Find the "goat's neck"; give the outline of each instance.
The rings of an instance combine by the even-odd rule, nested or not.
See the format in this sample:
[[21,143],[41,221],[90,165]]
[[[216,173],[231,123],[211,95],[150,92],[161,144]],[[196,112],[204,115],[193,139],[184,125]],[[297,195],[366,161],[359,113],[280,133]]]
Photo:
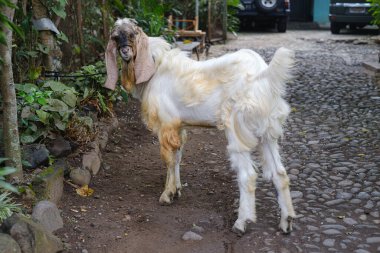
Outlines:
[[146,89],[147,85],[149,82],[150,81],[142,83],[141,83],[137,85],[136,84],[131,92],[132,97],[139,100],[140,101],[142,100],[143,94]]

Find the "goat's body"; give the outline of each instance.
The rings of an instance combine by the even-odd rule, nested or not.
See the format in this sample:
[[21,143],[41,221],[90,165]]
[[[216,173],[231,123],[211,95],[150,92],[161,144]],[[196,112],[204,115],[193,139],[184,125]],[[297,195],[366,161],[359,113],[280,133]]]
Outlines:
[[179,172],[179,166],[182,154],[182,147],[185,141],[185,133],[182,128],[187,125],[196,126],[213,126],[225,130],[228,141],[228,150],[232,167],[237,172],[240,191],[240,200],[239,217],[234,226],[237,231],[244,231],[247,222],[256,220],[255,205],[256,172],[254,163],[249,153],[259,145],[263,157],[264,173],[265,178],[272,179],[279,193],[279,201],[282,212],[280,227],[285,231],[291,231],[291,218],[295,215],[291,201],[289,189],[289,181],[278,151],[277,140],[283,133],[282,126],[290,110],[289,106],[282,97],[284,93],[284,83],[288,76],[289,69],[292,63],[291,51],[283,49],[279,50],[269,65],[254,51],[245,49],[218,58],[200,62],[191,59],[177,49],[171,50],[165,44],[154,37],[151,49],[153,55],[156,60],[156,72],[144,89],[142,96],[143,119],[148,127],[159,136],[161,147],[161,154],[168,167],[168,172],[165,189],[160,199],[160,203],[170,203],[174,194],[180,194],[181,186]]
[[[285,49],[278,49],[269,66],[255,51],[245,49],[215,59],[199,62],[190,59],[178,49],[171,50],[169,44],[158,38],[149,38],[149,43],[146,43],[146,35],[129,19],[117,20],[113,37],[132,38],[131,46],[121,48],[122,59],[137,59],[131,62],[123,61],[122,83],[127,89],[132,87],[132,93],[142,101],[142,117],[148,128],[159,136],[161,156],[167,167],[167,174],[165,189],[160,198],[160,203],[170,204],[175,194],[181,195],[180,168],[183,146],[186,141],[186,134],[182,127],[187,125],[198,126],[212,126],[224,129],[228,143],[227,149],[232,167],[237,174],[237,179],[240,192],[239,213],[233,229],[238,232],[244,232],[247,223],[256,221],[255,194],[257,173],[250,152],[258,147],[261,152],[264,177],[272,179],[278,193],[278,200],[281,210],[280,228],[285,232],[290,232],[292,228],[292,219],[295,215],[290,195],[289,180],[281,161],[277,141],[283,133],[282,125],[290,111],[289,105],[283,100],[285,82],[289,79],[289,74],[293,61],[293,53]],[[116,42],[111,39],[107,47],[106,59],[109,76],[105,86],[112,89],[117,82],[116,55]],[[134,80],[149,80],[135,86],[131,85]],[[139,45],[143,53],[139,55]],[[130,55],[132,47],[134,55]],[[147,65],[147,69],[140,68]],[[134,64],[139,67],[133,68]]]

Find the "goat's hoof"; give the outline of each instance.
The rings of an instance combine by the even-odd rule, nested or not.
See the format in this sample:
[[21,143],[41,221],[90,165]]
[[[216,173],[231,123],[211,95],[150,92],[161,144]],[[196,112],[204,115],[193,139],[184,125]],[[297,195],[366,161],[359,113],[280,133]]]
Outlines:
[[250,219],[245,220],[241,220],[237,219],[235,223],[233,227],[232,226],[232,231],[238,235],[239,236],[243,236],[247,230],[247,227],[251,227],[249,226],[254,223],[254,221]]
[[163,192],[159,200],[159,203],[162,205],[168,205],[172,204],[173,200],[173,195],[172,193],[168,194],[165,192]]
[[175,196],[178,198],[182,197],[181,196],[181,188],[177,188]]
[[285,234],[289,234],[291,233],[293,229],[292,230],[293,220],[294,218],[290,216],[289,216],[282,218],[281,216],[280,228],[283,232]]

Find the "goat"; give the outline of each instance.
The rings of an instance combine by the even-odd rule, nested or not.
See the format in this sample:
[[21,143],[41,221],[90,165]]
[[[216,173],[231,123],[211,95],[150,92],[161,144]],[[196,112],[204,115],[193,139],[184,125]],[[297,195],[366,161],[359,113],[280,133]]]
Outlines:
[[228,143],[227,149],[232,169],[237,173],[237,180],[240,193],[238,216],[232,230],[240,235],[245,232],[247,224],[256,221],[255,194],[257,174],[255,164],[251,157],[252,150],[259,147],[261,152],[264,178],[272,179],[278,194],[278,202],[281,210],[280,227],[284,233],[292,232],[292,225],[295,214],[289,188],[289,179],[280,158],[278,142],[283,133],[283,125],[290,111],[290,107],[283,98],[285,91],[285,82],[291,78],[291,72],[294,62],[294,52],[284,48],[278,49],[269,65],[254,51],[245,49],[216,58],[200,62],[191,59],[178,49],[173,49],[164,39],[148,37],[133,19],[124,18],[117,20],[110,36],[105,55],[107,73],[106,88],[115,89],[118,78],[117,55],[122,57],[121,85],[130,93],[141,101],[142,117],[148,129],[158,135],[161,156],[167,166],[167,174],[165,188],[159,199],[160,204],[171,204],[175,195],[181,197],[180,164],[183,147],[186,140],[185,126],[212,126],[224,130]]

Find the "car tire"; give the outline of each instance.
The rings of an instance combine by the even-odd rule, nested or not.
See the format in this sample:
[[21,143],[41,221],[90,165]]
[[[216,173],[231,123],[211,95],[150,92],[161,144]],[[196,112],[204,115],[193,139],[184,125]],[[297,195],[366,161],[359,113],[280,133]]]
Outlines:
[[332,34],[339,34],[340,32],[341,26],[340,24],[335,22],[331,22],[330,26],[330,30]]
[[255,0],[255,4],[258,11],[268,13],[266,12],[271,12],[277,8],[279,4],[279,0]]
[[287,19],[285,16],[284,18],[280,18],[277,24],[277,31],[281,33],[285,33],[287,29]]

